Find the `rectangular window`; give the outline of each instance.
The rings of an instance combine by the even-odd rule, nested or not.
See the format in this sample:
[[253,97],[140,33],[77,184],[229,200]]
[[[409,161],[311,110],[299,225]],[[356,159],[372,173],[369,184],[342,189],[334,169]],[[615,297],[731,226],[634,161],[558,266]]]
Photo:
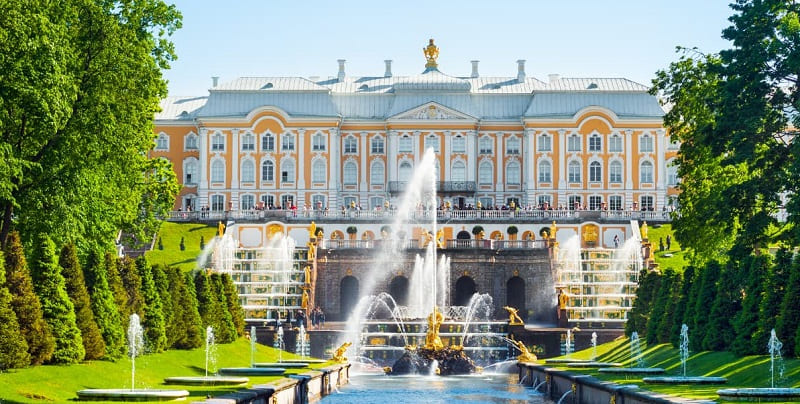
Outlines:
[[197,136],[193,135],[190,135],[186,137],[185,144],[185,149],[188,150],[197,150],[198,148],[198,140]]
[[492,154],[493,152],[493,143],[491,138],[487,137],[482,137],[479,141],[479,154]]
[[212,151],[224,151],[225,149],[224,138],[221,134],[217,134],[212,137]]
[[294,135],[292,134],[284,134],[282,138],[282,148],[281,146],[282,151],[294,151],[295,149],[295,142]]
[[642,210],[646,210],[650,211],[654,210],[654,198],[651,196],[641,196],[640,201],[641,199],[641,204],[640,206]]
[[589,209],[592,210],[598,210],[601,208],[602,204],[602,197],[600,196],[589,196]]
[[600,152],[602,148],[602,144],[601,137],[598,135],[594,135],[589,138],[589,151],[592,152]]
[[489,197],[480,197],[478,201],[481,205],[482,208],[485,209],[493,207],[494,203],[493,199]]
[[518,138],[510,138],[507,142],[507,154],[512,155],[519,155],[520,153],[520,142]]
[[552,197],[549,195],[539,195],[537,199],[539,209],[547,209],[551,206],[552,202]]
[[383,197],[371,197],[370,200],[370,209],[383,209],[384,199]]
[[214,211],[223,211],[225,207],[224,206],[224,195],[212,195],[211,200],[211,210]]
[[640,152],[644,153],[645,152],[653,152],[653,137],[648,135],[643,135],[640,139]]
[[622,210],[623,203],[622,200],[622,196],[614,195],[616,196],[610,196],[609,199],[609,209],[612,210]]
[[609,150],[610,152],[615,153],[620,153],[623,151],[622,142],[622,137],[618,135],[613,135],[610,139]]
[[323,195],[313,195],[312,198],[312,208],[316,210],[324,210],[327,206],[325,200],[325,196]]
[[274,196],[272,195],[261,195],[261,201],[263,204],[264,208],[268,209],[272,207],[274,207],[275,201]]
[[453,153],[466,153],[466,141],[464,137],[462,136],[456,136],[452,138],[452,149]]
[[549,135],[541,135],[538,139],[538,150],[542,152],[548,151],[552,151],[551,138]]
[[344,153],[347,154],[357,154],[358,150],[358,142],[356,138],[351,136],[344,139]]
[[294,204],[294,196],[292,195],[282,195],[281,198],[281,205],[283,209],[290,209]]
[[399,144],[398,151],[401,153],[411,153],[413,152],[412,141],[411,137],[407,136],[402,136],[404,137],[399,138]]
[[581,138],[577,135],[571,135],[568,139],[568,146],[567,151],[572,152],[577,152],[581,151]]
[[432,148],[434,152],[439,153],[439,141],[437,137],[433,136],[429,136],[425,138],[425,149]]
[[374,154],[384,154],[384,139],[379,137],[377,137],[372,139],[371,148],[371,153]]
[[318,134],[313,137],[312,142],[312,151],[325,151],[326,149],[326,143],[324,135],[320,134]]
[[577,210],[582,208],[581,204],[582,200],[581,196],[575,195],[571,195],[573,196],[569,196],[569,203],[568,208],[571,209]]
[[241,148],[244,151],[251,151],[255,150],[255,137],[249,134],[242,137],[242,141]]
[[262,135],[262,151],[273,152],[275,149],[275,138],[272,134]]

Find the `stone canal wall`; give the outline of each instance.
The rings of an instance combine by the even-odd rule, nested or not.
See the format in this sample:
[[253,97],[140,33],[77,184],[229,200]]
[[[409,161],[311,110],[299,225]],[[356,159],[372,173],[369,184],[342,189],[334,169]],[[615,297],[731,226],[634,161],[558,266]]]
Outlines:
[[526,363],[518,363],[520,384],[535,388],[539,393],[544,393],[546,397],[563,404],[606,404],[610,403],[623,404],[668,403],[708,403],[710,401],[690,400],[640,389],[635,385],[620,385],[610,382],[605,382],[591,376],[577,374],[541,365]]
[[203,403],[212,404],[299,404],[315,402],[337,390],[337,388],[348,383],[350,364],[339,364],[302,373],[270,383],[256,386],[202,401]]

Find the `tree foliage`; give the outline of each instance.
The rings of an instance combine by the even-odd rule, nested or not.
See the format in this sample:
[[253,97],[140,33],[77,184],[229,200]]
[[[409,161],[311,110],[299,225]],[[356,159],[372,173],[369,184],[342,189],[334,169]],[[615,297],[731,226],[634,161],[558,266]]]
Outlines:
[[656,271],[650,271],[644,269],[640,272],[639,279],[639,283],[633,305],[628,317],[625,327],[625,331],[626,335],[631,335],[634,331],[641,335],[645,335],[647,331],[647,326],[653,302],[660,288],[661,280],[661,275]]
[[140,256],[136,261],[136,267],[141,276],[141,281],[142,295],[144,302],[144,315],[142,320],[148,352],[162,352],[166,347],[167,343],[165,318],[161,299],[154,280],[153,269],[146,260],[144,256]]
[[202,322],[198,309],[198,304],[192,279],[182,273],[180,269],[176,267],[166,268],[173,311],[172,320],[167,326],[168,343],[171,348],[190,349],[200,347],[203,342],[203,331]]
[[795,344],[795,336],[800,328],[800,256],[796,256],[793,261],[789,273],[782,302],[780,308],[780,314],[777,319],[775,328],[777,336],[783,343],[783,349],[787,356],[798,355],[799,350]]
[[121,311],[126,318],[133,314],[137,314],[141,319],[144,314],[144,307],[145,303],[142,294],[142,277],[135,261],[128,257],[124,257],[119,261],[117,266],[126,297],[126,303],[125,308]]
[[149,160],[147,152],[153,145],[153,115],[167,91],[161,72],[175,57],[173,46],[167,39],[180,25],[180,13],[160,0],[145,0],[136,2],[71,0],[48,2],[37,0],[17,0],[0,3],[0,92],[0,162],[0,243],[5,245],[10,229],[15,228],[29,236],[45,231],[60,243],[73,239],[83,252],[92,244],[109,244],[121,227],[137,233],[154,224],[153,218],[158,211],[170,208],[177,187],[175,178],[166,162]]
[[74,244],[69,243],[63,246],[59,258],[59,265],[65,281],[67,293],[74,307],[77,325],[80,330],[85,353],[85,359],[90,360],[102,358],[105,354],[105,344],[96,321],[92,310],[90,297],[85,284],[84,274],[78,261],[77,251]]
[[744,261],[740,270],[745,287],[740,311],[736,315],[733,322],[735,329],[736,337],[731,346],[731,351],[738,355],[757,354],[763,352],[763,345],[755,343],[756,332],[760,324],[759,318],[761,302],[766,292],[764,288],[765,278],[772,267],[771,256],[762,254],[753,256]]
[[15,313],[12,308],[12,297],[7,288],[4,267],[4,260],[3,253],[0,251],[0,371],[4,371],[8,369],[26,367],[30,362],[30,357],[26,341],[21,332],[19,324]]
[[221,274],[221,280],[224,294],[226,298],[227,306],[228,311],[231,313],[231,316],[237,336],[243,336],[245,327],[245,318],[244,311],[240,304],[237,291],[232,279],[228,274]]
[[688,324],[693,334],[693,337],[690,342],[690,349],[693,351],[699,351],[703,349],[703,341],[707,333],[712,331],[707,328],[709,321],[709,313],[714,303],[717,290],[716,282],[719,277],[721,270],[720,264],[715,261],[709,261],[700,274],[697,290],[697,295],[695,300],[694,313],[691,324]]
[[119,268],[122,264],[121,260],[109,252],[105,252],[104,258],[105,272],[109,288],[113,296],[121,321],[122,329],[127,330],[129,323],[129,319],[131,314],[128,302],[128,295],[123,283],[120,273]]
[[11,305],[17,317],[21,332],[27,343],[30,355],[31,365],[38,365],[50,360],[55,348],[55,341],[50,328],[44,319],[41,303],[38,296],[34,290],[31,276],[18,232],[11,232],[5,250],[5,266],[7,287],[12,296]]
[[[108,283],[107,268],[101,254],[93,250],[88,256],[85,271],[86,284],[90,294],[92,309],[106,347],[106,359],[119,360],[126,352],[125,326],[114,298],[114,293]],[[124,294],[124,290],[120,293]]]
[[714,300],[710,308],[710,315],[706,313],[708,317],[707,329],[702,342],[703,349],[719,351],[728,350],[736,337],[736,333],[733,322],[741,308],[742,289],[739,274],[739,269],[734,262],[729,262],[721,272],[717,285],[717,289]]
[[67,364],[79,362],[84,359],[85,354],[80,331],[77,325],[74,307],[67,293],[64,279],[58,266],[54,243],[46,234],[40,233],[36,238],[32,261],[31,272],[35,290],[41,301],[43,317],[49,326],[55,339],[55,349],[50,362]]

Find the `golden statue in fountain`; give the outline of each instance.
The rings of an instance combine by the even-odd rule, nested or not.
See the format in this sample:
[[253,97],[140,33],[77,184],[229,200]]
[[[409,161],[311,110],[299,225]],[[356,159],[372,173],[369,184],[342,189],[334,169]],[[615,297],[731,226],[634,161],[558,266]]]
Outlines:
[[226,225],[219,221],[218,224],[218,235],[221,239],[223,236],[225,231]]
[[444,247],[444,229],[440,228],[437,232],[436,237],[436,248],[439,249],[443,249]]
[[524,323],[520,316],[518,314],[518,310],[515,308],[508,306],[504,306],[503,308],[508,312],[509,316],[509,325],[524,325]]
[[336,349],[332,359],[336,362],[341,363],[345,363],[349,360],[344,356],[347,349],[351,346],[351,342],[345,342],[345,343],[340,346],[340,347]]
[[520,355],[517,358],[519,362],[533,362],[538,360],[537,356],[529,351],[529,350],[522,341],[511,339],[511,341],[515,344],[516,348],[520,351]]
[[438,307],[434,307],[434,311],[428,316],[428,328],[426,336],[424,348],[437,351],[445,348],[439,336],[439,329],[444,320],[444,316],[438,309]]

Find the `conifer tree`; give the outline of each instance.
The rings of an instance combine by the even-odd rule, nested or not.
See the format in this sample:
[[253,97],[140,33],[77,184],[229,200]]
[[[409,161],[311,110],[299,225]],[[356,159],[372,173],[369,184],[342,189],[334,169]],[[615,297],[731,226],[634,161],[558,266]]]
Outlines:
[[131,312],[128,303],[128,295],[121,278],[119,268],[122,264],[122,260],[109,252],[105,252],[104,260],[106,275],[108,286],[112,294],[120,317],[122,330],[127,330],[129,324]]
[[165,334],[168,338],[164,348],[170,348],[169,339],[170,341],[169,332],[170,326],[173,322],[173,320],[175,309],[173,305],[170,286],[165,267],[160,264],[151,266],[154,284],[159,296],[161,302],[164,319]]
[[666,292],[666,296],[664,302],[664,310],[663,314],[659,320],[656,329],[656,339],[658,343],[666,343],[670,342],[671,335],[676,319],[676,303],[680,298],[682,283],[682,278],[681,274],[668,267],[665,272],[665,276],[668,280],[669,288]]
[[772,267],[771,256],[763,254],[749,257],[743,264],[749,264],[746,268],[742,265],[742,271],[746,270],[747,281],[746,280],[744,297],[742,301],[742,307],[733,321],[736,336],[731,346],[731,351],[737,355],[741,356],[763,352],[763,348],[759,350],[755,345],[753,339],[756,335],[759,324],[759,308],[764,297],[765,278]]
[[166,269],[167,276],[169,284],[171,304],[173,308],[172,320],[167,329],[168,343],[171,348],[184,349],[190,349],[200,347],[203,341],[203,330],[200,315],[198,311],[198,303],[195,294],[194,285],[190,283],[191,279],[184,275],[180,269],[176,267],[171,267]]
[[752,352],[760,353],[764,352],[763,347],[766,347],[770,336],[771,330],[776,328],[776,321],[780,313],[782,302],[784,298],[785,288],[792,263],[792,251],[782,248],[776,254],[774,263],[769,269],[765,277],[764,286],[764,294],[759,307],[759,320],[758,327],[753,336],[752,341]]
[[209,326],[214,327],[217,322],[220,315],[215,313],[217,306],[215,303],[217,301],[213,297],[209,276],[204,270],[197,270],[194,277],[194,282],[196,293],[196,297],[198,301],[198,309],[202,322],[202,328],[204,329]]
[[690,308],[693,310],[692,290],[696,280],[695,270],[693,266],[684,267],[684,271],[680,287],[680,296],[675,306],[674,319],[672,329],[670,332],[670,341],[675,348],[679,347],[680,341],[680,333],[681,327],[685,322],[685,318]]
[[142,287],[142,281],[140,273],[134,260],[128,257],[124,257],[119,261],[118,268],[122,284],[126,292],[127,300],[126,308],[124,311],[127,317],[135,313],[142,319],[144,315],[144,301],[141,293]]
[[695,302],[691,324],[687,323],[692,333],[692,337],[690,341],[690,350],[695,351],[699,351],[703,349],[703,341],[707,332],[707,327],[709,319],[709,312],[714,302],[717,290],[716,282],[720,275],[720,264],[716,261],[710,261],[705,266],[701,272],[697,288],[697,296]]
[[31,270],[32,278],[34,282],[34,289],[39,297],[42,304],[43,317],[50,327],[55,339],[55,349],[50,362],[67,364],[80,362],[85,356],[81,333],[76,323],[76,318],[73,305],[67,293],[65,281],[58,266],[54,242],[45,234],[40,232],[35,239]]
[[8,241],[5,252],[5,265],[7,286],[12,296],[11,306],[17,317],[21,332],[28,346],[31,361],[30,365],[39,365],[50,360],[55,349],[55,341],[49,325],[44,319],[40,300],[34,290],[31,276],[18,233],[12,231],[8,237]]
[[730,261],[721,272],[717,285],[717,289],[714,301],[711,307],[707,328],[702,344],[704,350],[724,351],[729,349],[735,337],[735,332],[733,324],[733,320],[741,309],[741,303],[742,289],[738,273],[739,269],[734,262]]
[[237,336],[240,337],[244,335],[245,324],[244,311],[241,306],[235,286],[231,278],[228,274],[222,274],[221,276],[224,292],[228,306],[228,310],[231,314]]
[[210,276],[212,286],[213,296],[218,302],[220,316],[218,326],[214,328],[216,341],[223,343],[229,343],[235,341],[237,335],[235,325],[233,321],[233,316],[229,310],[229,306],[225,292],[221,275],[216,273],[215,273]]
[[777,319],[775,328],[777,336],[783,343],[783,349],[786,357],[797,356],[800,351],[795,344],[795,337],[798,332],[800,321],[800,256],[795,256],[789,272],[788,281],[785,288],[783,300],[780,307],[780,314]]
[[650,306],[651,308],[647,320],[645,334],[648,345],[658,343],[658,329],[660,321],[664,317],[666,308],[666,303],[670,295],[674,273],[671,269],[667,269],[660,276],[660,280],[658,288],[653,295]]
[[8,369],[26,367],[30,362],[30,357],[26,341],[21,332],[17,318],[12,308],[12,297],[7,288],[5,276],[5,267],[3,254],[0,250],[0,371],[4,371]]
[[643,268],[639,276],[639,285],[636,293],[636,297],[626,323],[625,330],[626,335],[631,335],[634,331],[641,335],[645,335],[647,328],[647,324],[652,307],[652,303],[658,291],[661,281],[661,275],[656,271],[649,271]]
[[[91,251],[87,259],[87,265],[84,271],[86,279],[86,283],[90,293],[92,309],[99,329],[106,347],[106,358],[114,360],[119,359],[126,354],[125,325],[121,318],[119,308],[116,304],[113,293],[108,283],[106,263],[97,252]],[[124,295],[124,290],[120,293]]]
[[145,334],[145,338],[148,352],[162,352],[166,347],[167,342],[164,316],[162,302],[154,281],[153,272],[152,268],[146,260],[144,256],[140,256],[136,261],[136,266],[141,277],[141,292],[144,302],[144,313],[142,324]]
[[90,360],[102,358],[105,354],[105,344],[94,316],[91,305],[90,297],[86,287],[83,272],[78,261],[77,250],[74,244],[69,243],[63,246],[59,258],[59,265],[61,269],[61,273],[65,280],[66,290],[73,305],[76,318],[76,323],[81,332],[81,336],[85,352],[85,359]]

